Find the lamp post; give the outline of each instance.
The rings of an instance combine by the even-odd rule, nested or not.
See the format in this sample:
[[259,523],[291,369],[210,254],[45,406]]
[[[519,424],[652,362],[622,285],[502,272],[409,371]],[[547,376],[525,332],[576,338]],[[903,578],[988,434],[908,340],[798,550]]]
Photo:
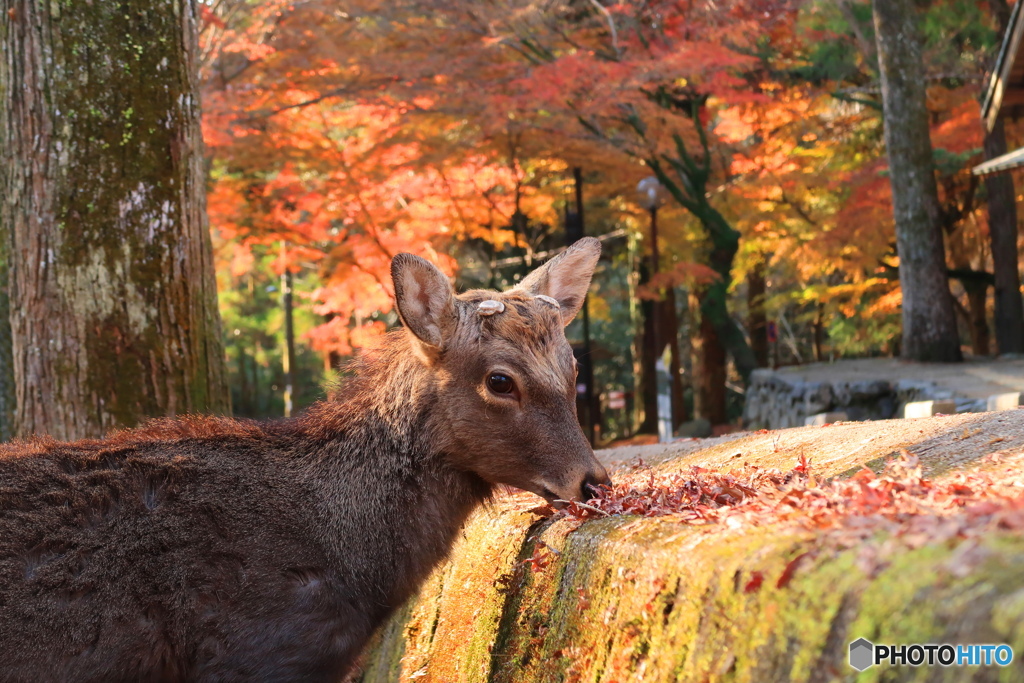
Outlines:
[[[674,287],[667,287],[665,300],[656,302],[648,309],[651,314],[649,322],[645,320],[644,345],[645,358],[644,373],[645,406],[658,405],[659,434],[664,441],[671,437],[672,430],[684,421],[685,415],[681,375]],[[648,176],[640,181],[637,186],[638,203],[650,213],[651,255],[650,271],[652,278],[658,274],[660,267],[660,257],[658,233],[658,210],[665,197],[665,189],[655,176]],[[651,394],[651,389],[661,394],[657,387],[657,360],[667,344],[670,351],[670,360],[666,369],[670,378],[664,397]],[[653,404],[648,402],[648,398],[654,399]],[[653,381],[654,387],[647,386]]]
[[[659,433],[659,438],[663,430],[660,418],[657,375],[658,339],[658,303],[645,298],[641,303],[643,322],[641,354],[641,393],[644,410],[644,419],[641,425],[641,431]],[[652,277],[657,274],[659,257],[657,234],[657,212],[659,204],[659,192],[660,184],[655,176],[650,176],[640,181],[637,186],[637,200],[639,205],[649,212],[652,247],[648,264],[641,263],[640,276],[642,285],[647,284]]]
[[[586,432],[591,445],[595,445],[598,438],[598,426],[600,422],[598,395],[594,386],[594,371],[591,344],[589,310],[589,296],[585,296],[582,308],[583,346],[581,355],[578,359],[580,370],[580,382],[577,386],[577,392],[582,384],[582,395],[586,416]],[[567,246],[570,246],[585,235],[584,213],[583,176],[581,167],[575,167],[573,171],[575,203],[575,211],[571,211],[567,202],[565,221]]]

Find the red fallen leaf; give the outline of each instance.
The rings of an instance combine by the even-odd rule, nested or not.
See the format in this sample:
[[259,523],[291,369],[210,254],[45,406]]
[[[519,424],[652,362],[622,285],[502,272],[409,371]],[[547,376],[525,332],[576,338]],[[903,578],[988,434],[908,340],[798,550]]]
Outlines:
[[[1016,472],[1008,470],[999,474],[962,472],[931,481],[923,476],[917,456],[905,450],[878,473],[864,467],[850,479],[819,479],[808,474],[812,463],[802,456],[794,469],[786,472],[773,468],[762,468],[748,464],[724,473],[695,465],[685,472],[660,472],[639,462],[596,498],[584,503],[573,503],[554,513],[555,519],[567,519],[577,526],[598,516],[630,514],[646,517],[669,516],[688,524],[726,524],[730,529],[783,522],[796,523],[810,529],[831,530],[852,544],[876,531],[890,532],[913,544],[940,542],[951,534],[966,537],[994,525],[1012,530],[1021,526],[1024,515],[1010,515],[1011,511],[1024,508],[1024,496],[1016,487]],[[791,578],[791,571],[780,578],[784,586]],[[529,563],[536,569],[546,564],[542,561]]]
[[851,477],[851,481],[859,481],[868,482],[873,481],[876,477],[875,472],[863,465],[862,468]]
[[758,590],[762,585],[764,578],[762,571],[754,571],[747,582],[744,587],[744,592],[749,594]]
[[589,608],[590,604],[590,600],[585,589],[582,587],[577,587],[576,590],[578,594],[578,603],[577,607],[580,611],[584,611]]
[[787,565],[777,581],[776,588],[780,589],[785,587],[792,579],[798,566],[807,556],[811,554],[809,550],[797,556],[787,564]]

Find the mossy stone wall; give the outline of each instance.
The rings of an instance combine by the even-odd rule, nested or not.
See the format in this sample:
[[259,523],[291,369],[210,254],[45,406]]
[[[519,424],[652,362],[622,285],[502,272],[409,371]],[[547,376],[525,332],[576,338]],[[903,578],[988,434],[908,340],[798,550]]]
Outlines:
[[[856,536],[795,526],[691,525],[677,519],[616,516],[585,522],[544,520],[526,510],[528,502],[515,499],[477,512],[448,564],[438,569],[416,599],[390,621],[367,656],[358,679],[366,683],[429,681],[440,683],[624,683],[628,681],[807,681],[857,680],[1024,681],[1024,666],[1018,658],[1008,667],[873,667],[858,675],[847,663],[848,644],[861,636],[877,643],[1009,643],[1020,658],[1024,651],[1024,537],[1018,532],[996,529],[977,538],[910,535],[893,526]],[[911,451],[917,443],[933,449],[940,436],[966,441],[960,422],[936,418],[897,426]],[[758,448],[778,441],[778,434],[765,434],[716,448],[757,455]],[[661,465],[669,469],[714,459],[713,453],[700,451]],[[878,461],[879,450],[866,448],[851,458],[865,462]],[[1017,430],[1024,425],[1023,414],[992,423]],[[836,459],[829,467],[832,474],[848,470],[852,460]]]

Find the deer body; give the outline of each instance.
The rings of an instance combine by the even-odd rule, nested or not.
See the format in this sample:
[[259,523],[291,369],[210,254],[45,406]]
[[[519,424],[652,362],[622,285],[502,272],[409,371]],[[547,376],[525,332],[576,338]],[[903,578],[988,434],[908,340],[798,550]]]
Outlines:
[[[548,392],[551,367],[535,376],[524,371],[515,333],[544,337],[545,303],[520,292],[503,295],[509,316],[485,320],[475,311],[482,293],[438,293],[440,273],[417,259],[404,274],[396,258],[396,294],[406,329],[391,333],[380,349],[370,354],[340,396],[291,421],[260,423],[217,418],[166,419],[104,440],[66,444],[45,440],[0,447],[0,681],[339,681],[376,627],[412,594],[447,553],[466,518],[499,482],[528,488],[550,499],[585,496],[587,486],[607,481],[569,411],[569,391]],[[495,362],[514,376],[515,396],[493,379]],[[529,348],[534,365],[544,366],[544,348]],[[440,317],[431,295],[444,304]]]

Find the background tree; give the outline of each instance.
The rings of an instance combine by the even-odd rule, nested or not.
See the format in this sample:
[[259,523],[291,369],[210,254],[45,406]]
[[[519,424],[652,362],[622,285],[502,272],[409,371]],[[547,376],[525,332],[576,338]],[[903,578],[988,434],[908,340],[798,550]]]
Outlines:
[[61,439],[97,436],[114,427],[133,425],[148,416],[190,412],[226,412],[229,407],[209,235],[205,215],[205,183],[197,85],[197,3],[193,0],[97,0],[86,4],[42,3],[31,0],[3,0],[0,15],[4,59],[0,66],[3,118],[0,133],[0,220],[9,253],[10,315],[16,400],[14,430],[19,436],[45,432]]
[[[770,0],[694,3],[675,0],[453,3],[436,0],[307,0],[303,2],[219,0],[204,5],[205,128],[212,159],[211,215],[215,228],[233,377],[238,377],[239,405],[249,414],[278,414],[283,327],[278,300],[282,268],[294,270],[299,383],[308,387],[393,323],[386,273],[387,254],[396,249],[419,252],[450,270],[465,287],[511,284],[527,263],[560,246],[574,167],[584,169],[588,234],[611,236],[590,297],[598,384],[639,395],[639,309],[676,296],[688,399],[706,394],[699,407],[719,421],[736,420],[742,401],[742,373],[754,363],[727,359],[700,298],[713,284],[720,324],[753,330],[761,363],[784,364],[901,352],[901,292],[872,8],[869,0]],[[992,267],[984,184],[969,180],[982,148],[977,101],[983,70],[998,49],[998,25],[985,3],[936,0],[921,6],[927,104],[941,225],[950,246],[945,266],[961,336],[983,354],[992,317]],[[659,275],[643,286],[637,268],[649,251],[649,214],[638,205],[635,184],[652,173],[652,162],[705,214],[725,246],[712,269],[712,230],[673,196],[659,209]],[[282,240],[290,244],[287,267],[278,256]],[[713,378],[719,393],[712,399],[702,378]],[[766,343],[769,322],[778,330],[778,342]],[[1011,146],[1020,133],[1008,124]],[[631,422],[616,412],[615,425]]]
[[890,171],[902,293],[903,330],[902,353],[905,358],[922,361],[954,362],[962,359],[952,299],[947,281],[937,185],[935,180],[926,100],[921,33],[917,8],[912,0],[874,0],[873,9],[885,120],[885,137]]
[[[985,180],[989,213],[989,226],[994,275],[993,280],[995,294],[994,313],[997,348],[999,353],[1024,353],[1024,303],[1020,290],[1020,273],[1018,263],[1018,219],[1013,177],[1006,173],[986,175]],[[998,117],[985,135],[984,148],[986,161],[1008,153],[1004,119]],[[996,18],[1000,34],[1004,34],[1009,24],[1010,8],[1005,0],[989,0],[989,5]],[[992,69],[998,52],[993,50]]]

